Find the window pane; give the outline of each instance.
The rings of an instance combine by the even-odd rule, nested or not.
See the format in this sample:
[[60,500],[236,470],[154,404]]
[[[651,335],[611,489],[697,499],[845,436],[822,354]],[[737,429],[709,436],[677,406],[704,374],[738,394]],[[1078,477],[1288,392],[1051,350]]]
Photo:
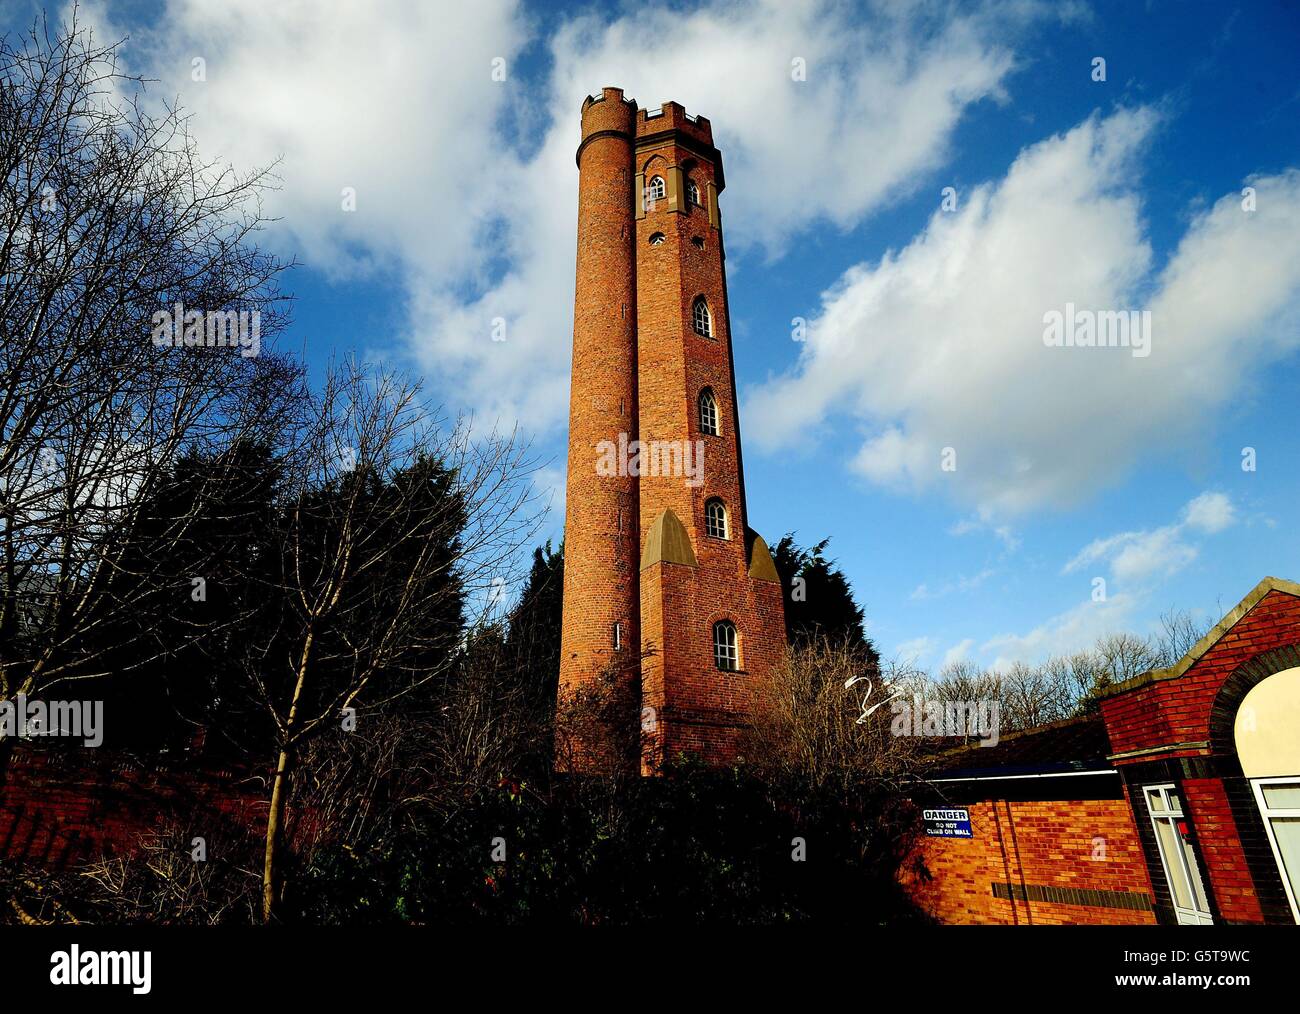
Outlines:
[[1170,884],[1174,902],[1178,907],[1189,909],[1193,907],[1191,895],[1179,856],[1180,848],[1177,833],[1169,819],[1157,819],[1155,825],[1161,854],[1169,874]]
[[1288,784],[1262,785],[1261,789],[1266,805],[1271,809],[1300,809],[1300,783]]
[[1145,789],[1149,809],[1154,813],[1159,812],[1163,812],[1165,808],[1162,794],[1159,789]]
[[1283,873],[1291,885],[1293,896],[1300,898],[1300,818],[1292,817],[1270,819],[1274,836],[1282,859]]
[[[1206,894],[1190,839],[1185,835],[1180,833],[1184,856],[1187,866],[1192,875],[1192,886],[1195,902],[1195,908],[1199,911],[1208,913],[1209,909]],[[1180,832],[1185,825],[1180,825]]]
[[728,537],[726,515],[725,509],[721,502],[715,500],[709,502],[706,506],[706,535],[724,540]]
[[715,662],[718,669],[729,671],[735,671],[738,667],[738,657],[735,627],[729,623],[723,622],[715,625],[713,629],[714,640]]
[[1168,801],[1168,807],[1171,812],[1180,814],[1183,812],[1182,807],[1182,801],[1177,789],[1173,787],[1166,789],[1166,793]]

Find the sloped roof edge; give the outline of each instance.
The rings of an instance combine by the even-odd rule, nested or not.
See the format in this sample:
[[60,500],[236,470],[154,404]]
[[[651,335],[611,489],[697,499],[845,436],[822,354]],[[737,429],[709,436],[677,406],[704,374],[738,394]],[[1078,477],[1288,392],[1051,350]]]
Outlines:
[[1166,668],[1150,670],[1122,683],[1111,686],[1098,696],[1109,697],[1152,683],[1180,677],[1213,646],[1243,617],[1270,592],[1274,591],[1300,598],[1300,583],[1269,576],[1261,581],[1174,665]]

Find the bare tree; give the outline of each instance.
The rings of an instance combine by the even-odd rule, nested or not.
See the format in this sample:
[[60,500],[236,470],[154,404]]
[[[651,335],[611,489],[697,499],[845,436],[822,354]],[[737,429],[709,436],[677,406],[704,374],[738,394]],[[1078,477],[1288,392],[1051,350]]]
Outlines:
[[256,911],[258,878],[251,841],[241,834],[206,839],[203,846],[211,853],[201,861],[194,861],[191,831],[174,823],[165,823],[153,831],[139,836],[138,848],[129,856],[105,856],[75,871],[74,876],[82,882],[71,894],[99,912],[99,921],[118,923],[144,922],[167,925],[215,925],[227,923],[250,924]]
[[968,659],[958,659],[944,665],[939,672],[937,679],[924,688],[942,702],[963,702],[979,700],[997,700],[1001,706],[1004,698],[1004,690],[1000,676],[996,673],[982,668]]
[[[241,442],[275,432],[293,417],[299,370],[261,347],[283,324],[276,279],[284,266],[253,243],[263,223],[259,196],[273,180],[263,171],[244,176],[200,158],[181,113],[171,108],[158,117],[144,111],[139,82],[117,72],[114,46],[100,46],[75,21],[65,27],[39,23],[23,39],[0,38],[0,455],[0,699],[42,693],[69,681],[104,676],[104,633],[133,629],[117,620],[137,615],[155,586],[137,546],[142,511],[185,449],[198,449],[214,461],[213,481],[218,481],[224,454]],[[257,345],[206,347],[207,331],[188,314],[220,313],[225,341],[231,312],[256,332]],[[196,513],[169,518],[157,540],[179,544],[192,534]],[[159,324],[181,308],[180,322],[181,346],[163,348]]]
[[891,697],[910,694],[917,683],[917,673],[909,666],[876,665],[862,645],[818,637],[805,647],[789,650],[762,696],[745,749],[745,761],[767,777],[800,780],[812,785],[832,787],[848,797],[868,781],[878,786],[896,784],[923,766],[920,739],[891,735]]
[[7,895],[7,909],[0,907],[0,926],[10,922],[26,925],[116,925],[138,923],[185,925],[250,924],[257,913],[260,879],[256,866],[256,838],[235,827],[205,837],[206,856],[203,861],[194,861],[192,832],[172,821],[163,821],[154,829],[138,834],[133,848],[125,855],[100,857],[67,870],[55,872],[0,862],[0,895]]
[[514,438],[474,438],[465,424],[445,431],[419,398],[419,389],[392,373],[367,370],[349,360],[332,367],[315,402],[309,432],[287,456],[291,468],[280,535],[280,570],[270,596],[283,607],[272,623],[251,634],[244,666],[255,699],[273,724],[277,760],[271,786],[263,882],[263,917],[270,921],[283,891],[279,856],[285,839],[289,777],[308,739],[369,709],[380,709],[447,673],[455,663],[462,630],[460,604],[484,600],[497,581],[503,579],[538,526],[528,453]]
[[430,771],[430,783],[438,787],[440,798],[431,801],[442,808],[466,799],[483,788],[497,785],[503,777],[514,776],[538,756],[549,741],[549,729],[530,698],[530,689],[516,669],[517,657],[507,650],[501,629],[495,625],[475,632],[456,670],[444,681],[438,696],[438,706],[419,760]]
[[1160,667],[1174,666],[1209,632],[1210,624],[1195,619],[1190,612],[1172,607],[1160,616],[1158,630],[1153,639],[1153,650],[1156,665]]

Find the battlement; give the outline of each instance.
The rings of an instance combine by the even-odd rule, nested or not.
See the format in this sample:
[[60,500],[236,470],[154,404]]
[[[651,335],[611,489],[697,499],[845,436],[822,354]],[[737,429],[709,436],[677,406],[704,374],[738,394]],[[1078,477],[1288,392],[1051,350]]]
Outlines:
[[583,144],[597,136],[612,134],[626,136],[629,140],[634,136],[636,107],[635,100],[625,99],[622,88],[606,87],[600,96],[589,96],[584,100],[581,117],[581,135]]
[[710,121],[706,117],[689,114],[681,104],[670,101],[655,109],[639,109],[636,116],[636,137],[641,138],[669,130],[679,131],[711,147],[713,143]]
[[595,104],[611,100],[616,102],[620,102],[635,109],[636,105],[635,100],[625,99],[623,89],[611,86],[602,88],[602,93],[598,96],[588,95],[583,102],[582,110],[584,114],[588,108]]
[[587,95],[582,106],[582,135],[583,139],[598,131],[628,129],[625,125],[635,124],[634,134],[638,138],[648,137],[667,131],[678,131],[709,147],[713,146],[711,123],[707,117],[689,114],[681,104],[671,101],[651,109],[638,108],[637,101],[625,97],[623,88],[604,87],[599,95]]

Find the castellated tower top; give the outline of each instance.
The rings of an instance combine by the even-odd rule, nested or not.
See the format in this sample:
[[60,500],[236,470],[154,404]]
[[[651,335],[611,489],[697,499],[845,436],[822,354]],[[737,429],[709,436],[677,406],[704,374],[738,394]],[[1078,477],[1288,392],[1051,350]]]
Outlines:
[[625,97],[623,88],[605,87],[599,96],[590,95],[583,101],[581,119],[581,143],[577,152],[579,165],[582,151],[588,142],[602,136],[616,135],[633,137],[639,150],[670,139],[708,159],[714,166],[717,191],[721,191],[725,185],[720,154],[714,146],[710,121],[706,117],[690,115],[680,103],[669,101],[656,108],[639,108],[636,101]]
[[625,99],[622,88],[606,87],[600,96],[588,96],[583,103],[581,119],[582,139],[584,143],[598,134],[612,132],[629,136],[633,134],[637,108],[635,100]]
[[706,117],[690,115],[680,103],[669,101],[657,109],[641,109],[637,115],[637,137],[641,138],[654,135],[668,130],[679,131],[711,148],[713,143],[710,121]]

